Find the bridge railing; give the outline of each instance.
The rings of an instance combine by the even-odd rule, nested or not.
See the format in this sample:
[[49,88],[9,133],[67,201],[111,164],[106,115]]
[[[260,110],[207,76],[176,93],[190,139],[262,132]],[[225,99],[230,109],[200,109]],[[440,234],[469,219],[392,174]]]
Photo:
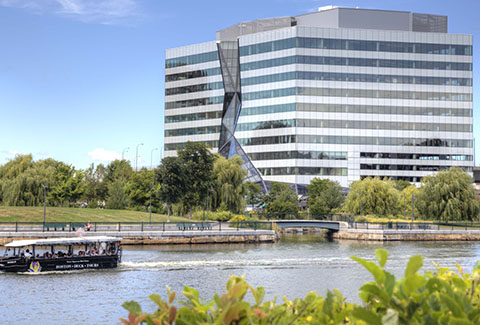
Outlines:
[[173,222],[169,223],[165,222],[92,222],[88,228],[88,223],[80,222],[48,222],[44,223],[40,222],[0,222],[0,232],[93,232],[122,232],[133,231],[140,232],[159,231],[163,232],[168,231],[210,231],[253,230],[273,230],[273,221],[249,221],[227,222],[192,220],[191,222]]
[[349,222],[349,228],[353,229],[374,230],[439,230],[441,226],[437,223],[421,223],[417,222],[413,223],[403,222]]
[[260,220],[320,220],[339,221],[343,221],[348,222],[353,221],[353,215],[349,214],[312,214],[308,212],[301,211],[296,213],[277,213],[255,212],[251,212],[247,214],[243,214],[242,216]]

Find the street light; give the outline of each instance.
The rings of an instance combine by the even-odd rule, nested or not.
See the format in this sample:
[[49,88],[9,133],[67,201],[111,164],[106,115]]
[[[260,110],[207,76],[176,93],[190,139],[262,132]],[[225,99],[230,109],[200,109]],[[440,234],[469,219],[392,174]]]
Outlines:
[[131,148],[127,147],[123,149],[122,154],[122,160],[124,160],[124,153],[128,151],[128,150]]
[[141,143],[137,145],[136,148],[135,164],[135,171],[139,170],[138,169],[137,167],[138,165],[137,166],[138,162],[138,147],[142,145],[144,145],[144,143]]
[[414,199],[416,199],[416,196],[412,195],[412,218],[411,220],[413,226],[414,216]]
[[152,192],[154,189],[153,185],[150,190],[150,195],[149,210],[149,220],[150,224],[152,223],[151,218],[151,204]]
[[158,148],[155,148],[151,150],[151,164],[150,165],[153,170],[153,151],[158,150]]
[[44,211],[43,222],[45,226],[46,218],[46,191],[48,187],[47,184],[47,182],[45,182],[44,187]]

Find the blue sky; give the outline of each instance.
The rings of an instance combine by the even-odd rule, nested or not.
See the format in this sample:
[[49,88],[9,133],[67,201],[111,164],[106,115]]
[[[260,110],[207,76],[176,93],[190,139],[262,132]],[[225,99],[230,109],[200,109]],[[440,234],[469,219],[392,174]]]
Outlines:
[[[154,166],[159,163],[163,144],[164,60],[165,49],[214,40],[215,31],[243,21],[280,16],[289,16],[309,12],[326,5],[407,11],[448,15],[449,33],[473,34],[475,45],[480,29],[480,1],[476,0],[359,0],[355,1],[281,0],[235,0],[176,1],[158,0],[0,0],[0,165],[5,163],[19,153],[32,153],[35,160],[51,157],[79,168],[86,168],[92,163],[105,163],[121,156],[124,149],[129,147],[124,156],[135,164],[135,153],[138,143],[139,166],[149,166],[152,158]],[[478,86],[478,78],[474,82],[474,137],[479,138]],[[474,44],[474,78],[477,77],[479,54]],[[480,139],[476,144],[478,153],[480,146]]]

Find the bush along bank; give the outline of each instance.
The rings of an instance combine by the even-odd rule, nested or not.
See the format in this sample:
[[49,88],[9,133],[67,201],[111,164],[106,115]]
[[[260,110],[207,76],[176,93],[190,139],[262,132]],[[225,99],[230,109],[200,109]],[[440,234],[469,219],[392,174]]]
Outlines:
[[[253,288],[241,277],[232,276],[226,284],[226,292],[221,295],[215,294],[211,302],[205,303],[200,302],[198,290],[186,286],[182,292],[185,298],[180,309],[174,305],[176,294],[167,287],[167,302],[155,293],[149,297],[157,306],[157,310],[152,313],[143,312],[140,305],[134,301],[124,302],[123,307],[129,312],[128,319],[121,319],[124,324],[302,324],[473,324],[480,324],[480,267],[478,262],[471,273],[465,273],[459,265],[456,272],[438,266],[435,272],[425,271],[422,276],[418,272],[423,265],[423,256],[413,256],[407,264],[403,278],[399,279],[384,269],[388,258],[388,251],[378,248],[375,252],[377,263],[355,257],[351,257],[364,267],[372,274],[374,281],[365,283],[359,290],[363,305],[347,302],[338,290],[329,291],[325,298],[312,292],[302,299],[287,300],[284,296],[282,304],[275,301],[263,301],[265,292],[263,287]],[[249,292],[253,297],[252,303],[243,300]]]

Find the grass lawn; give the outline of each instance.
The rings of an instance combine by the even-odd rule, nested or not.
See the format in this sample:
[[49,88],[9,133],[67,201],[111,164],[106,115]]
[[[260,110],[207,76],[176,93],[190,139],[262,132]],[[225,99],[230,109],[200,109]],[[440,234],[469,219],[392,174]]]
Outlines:
[[[143,212],[123,210],[77,208],[47,207],[46,214],[46,222],[108,222],[149,222],[149,213]],[[0,222],[43,222],[43,207],[18,207],[0,206]],[[152,213],[152,222],[167,222],[167,216],[159,214]],[[171,222],[188,221],[187,218],[171,216]]]

